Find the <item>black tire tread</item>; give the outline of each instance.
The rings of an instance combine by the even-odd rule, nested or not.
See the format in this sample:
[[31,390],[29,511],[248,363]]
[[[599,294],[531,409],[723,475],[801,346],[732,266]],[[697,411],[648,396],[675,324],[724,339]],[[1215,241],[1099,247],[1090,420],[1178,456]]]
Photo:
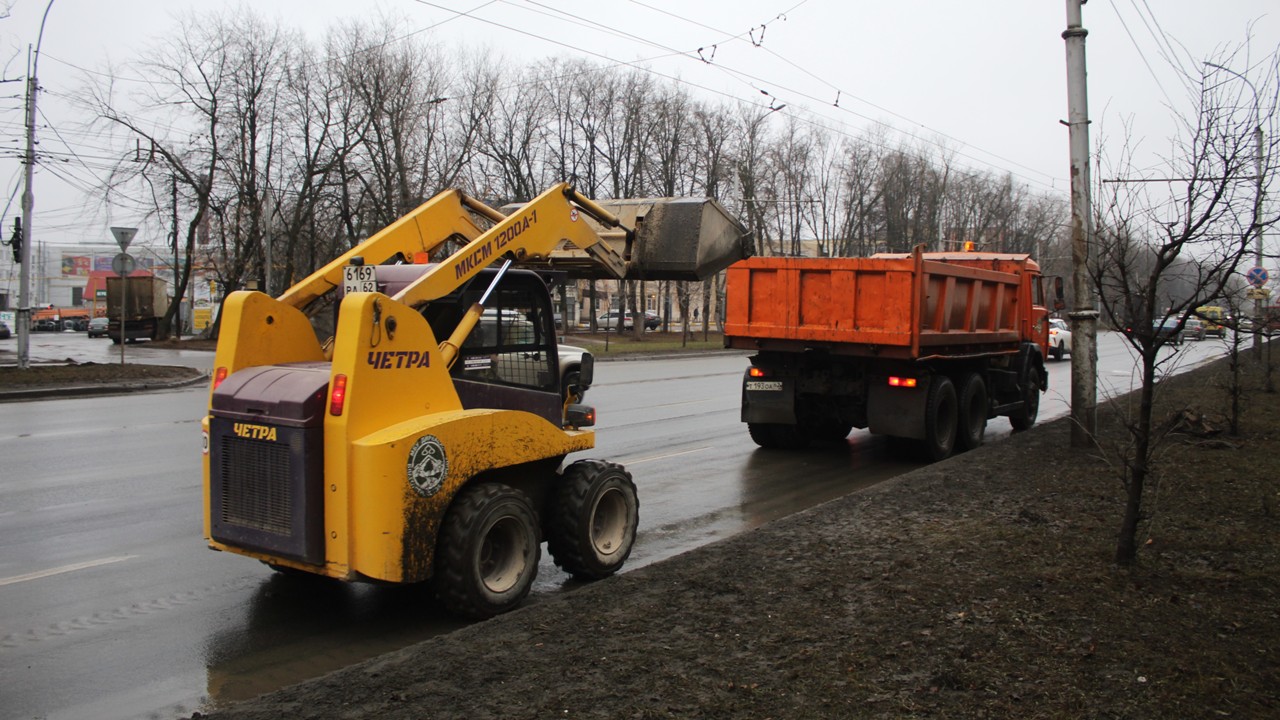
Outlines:
[[[537,572],[537,566],[540,554],[537,517],[526,495],[515,488],[498,483],[478,483],[462,489],[454,499],[440,527],[432,581],[436,597],[447,610],[461,616],[477,619],[485,619],[514,608],[527,596]],[[527,508],[528,520],[534,536],[534,555],[529,576],[513,599],[500,605],[491,605],[475,589],[470,578],[466,577],[466,569],[469,565],[467,554],[470,543],[469,536],[475,524],[475,519],[488,506],[506,496],[519,498]]]
[[[621,568],[631,551],[638,528],[638,498],[632,476],[620,464],[599,460],[582,460],[574,463],[566,469],[552,496],[551,505],[546,512],[546,534],[548,549],[556,566],[582,580],[598,580],[611,575]],[[582,544],[587,529],[582,525],[589,521],[583,513],[598,479],[608,473],[617,473],[630,494],[635,512],[630,520],[630,543],[618,552],[615,563],[608,567],[601,566],[589,555],[591,551]]]

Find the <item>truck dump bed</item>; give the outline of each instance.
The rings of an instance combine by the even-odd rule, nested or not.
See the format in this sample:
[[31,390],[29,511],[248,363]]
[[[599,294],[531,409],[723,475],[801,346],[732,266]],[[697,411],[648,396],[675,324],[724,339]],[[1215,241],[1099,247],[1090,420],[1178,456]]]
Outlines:
[[1025,254],[919,252],[911,254],[880,254],[865,258],[795,258],[755,257],[737,263],[728,269],[725,346],[743,349],[800,350],[817,347],[833,353],[913,359],[997,352],[1014,352],[1032,332],[1032,279],[1039,276],[1039,266]]

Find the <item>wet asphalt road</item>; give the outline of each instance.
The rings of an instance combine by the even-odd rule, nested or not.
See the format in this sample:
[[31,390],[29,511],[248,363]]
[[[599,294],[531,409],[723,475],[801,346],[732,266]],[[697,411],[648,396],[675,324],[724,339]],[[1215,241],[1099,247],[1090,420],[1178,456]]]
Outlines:
[[[422,590],[291,582],[247,558],[210,552],[200,539],[200,427],[207,391],[195,389],[0,405],[0,718],[173,717],[269,691],[462,626],[439,613]],[[794,454],[757,450],[738,420],[740,379],[747,362],[740,354],[600,363],[588,400],[599,409],[597,449],[581,455],[621,461],[634,475],[641,499],[641,529],[629,570],[732,535],[914,468],[889,458],[865,432],[855,432],[845,446]],[[119,361],[119,347],[78,334],[35,335],[32,341],[32,360]],[[1100,384],[1106,392],[1127,390],[1133,361],[1116,336],[1104,334],[1100,342]],[[163,350],[142,345],[126,347],[126,360],[208,368],[211,353]],[[1041,420],[1065,414],[1070,361],[1050,365],[1051,391],[1042,401]],[[531,603],[576,586],[544,556]],[[1184,367],[1222,351],[1221,343],[1189,343],[1179,362]],[[988,442],[1009,433],[1002,419],[988,429]],[[15,340],[0,341],[0,361],[11,360]]]

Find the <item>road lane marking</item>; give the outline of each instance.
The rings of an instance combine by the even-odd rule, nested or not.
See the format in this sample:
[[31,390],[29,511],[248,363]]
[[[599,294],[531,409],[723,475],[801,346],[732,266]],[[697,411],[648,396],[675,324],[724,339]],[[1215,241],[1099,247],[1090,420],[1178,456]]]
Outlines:
[[14,584],[81,570],[125,561],[139,557],[136,555],[127,555],[99,559],[73,564],[6,578],[0,578],[0,586]]
[[633,465],[675,457],[700,452],[711,449],[711,447],[707,446],[678,452],[655,456],[646,457],[638,459],[630,459],[626,461],[627,465]]

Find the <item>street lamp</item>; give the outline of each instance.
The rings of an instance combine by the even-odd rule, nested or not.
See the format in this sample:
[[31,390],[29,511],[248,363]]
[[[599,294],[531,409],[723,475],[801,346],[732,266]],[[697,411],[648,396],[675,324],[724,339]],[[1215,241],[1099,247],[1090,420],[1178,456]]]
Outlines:
[[[1255,267],[1261,268],[1263,261],[1263,246],[1262,227],[1260,222],[1263,200],[1263,168],[1262,163],[1264,136],[1261,122],[1259,96],[1253,83],[1245,76],[1229,68],[1210,62],[1204,62],[1206,66],[1225,72],[1243,81],[1250,89],[1254,96],[1255,134],[1255,177],[1256,185],[1254,214],[1252,223],[1255,236]],[[1255,294],[1254,300],[1253,335],[1253,353],[1255,361],[1261,361],[1262,294]]]

